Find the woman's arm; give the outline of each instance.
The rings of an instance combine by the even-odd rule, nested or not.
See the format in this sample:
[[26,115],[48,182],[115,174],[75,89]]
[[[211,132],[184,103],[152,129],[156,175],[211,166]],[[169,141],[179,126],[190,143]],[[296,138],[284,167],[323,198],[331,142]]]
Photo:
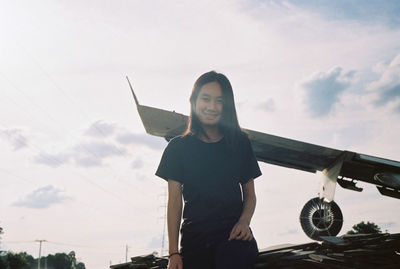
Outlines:
[[[179,252],[178,248],[179,230],[181,221],[182,211],[182,198],[181,185],[179,182],[172,180],[168,180],[168,196],[167,217],[169,245],[169,254],[177,253]],[[182,261],[179,255],[172,255],[170,258],[168,268],[175,269],[182,269]]]
[[247,183],[243,185],[243,190],[244,204],[242,213],[240,218],[239,221],[243,221],[249,225],[250,225],[251,219],[254,213],[256,204],[256,198],[255,191],[254,180],[252,180]]
[[254,180],[251,180],[242,186],[243,190],[243,195],[244,201],[243,210],[241,216],[238,221],[233,228],[230,234],[229,240],[235,239],[238,240],[246,240],[250,241],[253,237],[249,227],[252,217],[254,213],[256,204],[256,197],[255,193]]

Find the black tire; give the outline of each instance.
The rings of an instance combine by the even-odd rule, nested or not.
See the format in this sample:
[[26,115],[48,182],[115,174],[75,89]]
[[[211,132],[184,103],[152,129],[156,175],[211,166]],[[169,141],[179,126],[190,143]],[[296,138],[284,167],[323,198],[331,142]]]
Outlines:
[[318,197],[316,197],[308,201],[303,208],[300,215],[300,222],[303,230],[308,237],[314,240],[321,241],[320,236],[336,236],[340,231],[342,227],[343,221],[343,216],[341,211],[338,205],[333,201],[330,203],[325,202]]

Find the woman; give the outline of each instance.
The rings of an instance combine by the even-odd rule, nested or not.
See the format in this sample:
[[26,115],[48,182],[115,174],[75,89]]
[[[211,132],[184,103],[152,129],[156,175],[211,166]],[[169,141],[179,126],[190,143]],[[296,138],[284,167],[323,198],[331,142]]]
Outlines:
[[[243,269],[252,268],[258,252],[257,245],[249,226],[255,208],[256,200],[253,179],[261,175],[260,170],[247,135],[242,131],[238,123],[231,84],[225,75],[212,71],[200,76],[195,83],[190,97],[191,111],[186,132],[170,141],[164,152],[156,174],[160,177],[168,181],[168,208],[167,216],[169,243],[169,269],[207,269],[211,268],[222,269]],[[185,203],[181,231],[181,250],[178,252],[178,241],[182,212],[182,194]]]

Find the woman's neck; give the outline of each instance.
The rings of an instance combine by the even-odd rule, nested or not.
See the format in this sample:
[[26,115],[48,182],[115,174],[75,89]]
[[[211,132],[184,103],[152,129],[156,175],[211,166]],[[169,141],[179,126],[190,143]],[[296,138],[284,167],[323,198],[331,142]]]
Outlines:
[[200,133],[198,137],[202,140],[206,142],[215,142],[220,140],[223,136],[218,127],[209,127],[203,126],[203,129],[206,134],[207,134],[208,138],[202,134]]

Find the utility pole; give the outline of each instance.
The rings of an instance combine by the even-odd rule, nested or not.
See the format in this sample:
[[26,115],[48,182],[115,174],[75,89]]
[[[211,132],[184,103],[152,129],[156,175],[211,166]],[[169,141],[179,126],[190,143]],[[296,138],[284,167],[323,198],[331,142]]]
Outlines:
[[128,258],[128,245],[126,245],[126,252],[125,255],[126,253],[125,257],[126,255],[125,259],[126,257],[125,262],[127,262]]
[[35,241],[40,243],[39,248],[39,252],[38,265],[38,269],[40,269],[40,265],[41,253],[42,242],[47,242],[47,240],[35,240]]
[[164,198],[164,205],[162,207],[164,208],[163,223],[162,244],[161,242],[161,255],[159,256],[163,256],[164,252],[165,242],[165,235],[167,223],[167,218],[166,214],[167,210],[167,190],[168,189],[164,188],[164,195],[162,195]]

